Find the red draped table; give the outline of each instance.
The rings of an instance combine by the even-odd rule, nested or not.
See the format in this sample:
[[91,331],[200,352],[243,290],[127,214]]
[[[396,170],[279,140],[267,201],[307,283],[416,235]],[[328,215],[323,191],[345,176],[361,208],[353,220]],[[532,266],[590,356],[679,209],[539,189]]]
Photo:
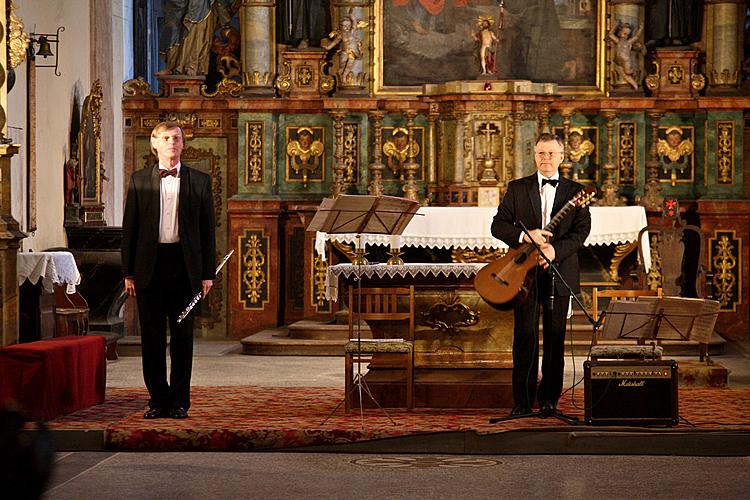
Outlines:
[[0,404],[7,404],[10,400],[20,404],[25,414],[31,418],[52,419],[59,415],[65,414],[104,402],[106,379],[105,338],[98,336],[70,336],[53,339],[17,344],[0,349]]

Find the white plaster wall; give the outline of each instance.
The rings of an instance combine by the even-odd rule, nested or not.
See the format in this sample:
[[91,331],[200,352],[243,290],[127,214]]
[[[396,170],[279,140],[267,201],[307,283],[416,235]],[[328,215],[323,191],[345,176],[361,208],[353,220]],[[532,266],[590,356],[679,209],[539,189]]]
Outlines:
[[[55,76],[53,68],[37,68],[36,103],[37,127],[36,133],[37,197],[37,230],[22,242],[24,250],[40,251],[50,247],[65,246],[66,240],[63,226],[64,208],[63,167],[69,153],[68,148],[73,98],[78,93],[80,103],[90,90],[89,51],[90,43],[89,0],[46,0],[42,9],[39,2],[32,0],[16,0],[17,14],[23,22],[26,32],[54,33],[59,25],[66,28],[60,35],[58,67],[61,77]],[[26,67],[22,64],[16,69],[17,79],[15,87],[8,97],[8,125],[22,129],[26,129]],[[22,201],[18,204],[23,192],[14,192],[14,206],[18,211],[26,204]],[[26,213],[13,213],[17,220],[26,220]],[[17,175],[23,169],[19,167],[12,172]]]
[[[21,18],[26,32],[54,33],[58,26],[65,26],[65,31],[60,33],[59,56],[59,77],[55,76],[53,68],[37,68],[36,102],[37,122],[36,138],[37,170],[37,230],[21,242],[24,250],[42,250],[46,248],[66,245],[64,227],[64,163],[69,156],[68,145],[74,96],[78,95],[79,107],[90,91],[92,80],[97,72],[91,70],[92,32],[91,11],[96,2],[111,1],[111,18],[107,24],[111,28],[112,54],[96,54],[112,61],[112,76],[96,75],[110,81],[110,100],[102,105],[112,110],[113,118],[102,123],[102,128],[109,128],[109,135],[103,129],[102,136],[112,138],[102,145],[102,149],[109,152],[105,171],[108,178],[103,185],[103,198],[106,205],[105,218],[107,225],[121,225],[123,203],[122,182],[123,143],[122,114],[122,84],[128,71],[132,74],[132,56],[124,56],[133,53],[123,49],[123,41],[128,35],[132,40],[132,0],[14,0],[17,15]],[[8,96],[8,121],[10,137],[24,137],[26,132],[26,70],[23,62],[16,70],[17,78],[15,86]],[[14,159],[12,184],[14,189],[12,203],[13,215],[21,224],[22,229],[27,228],[25,164],[23,160],[25,153]],[[39,64],[49,63],[51,59],[40,59]]]

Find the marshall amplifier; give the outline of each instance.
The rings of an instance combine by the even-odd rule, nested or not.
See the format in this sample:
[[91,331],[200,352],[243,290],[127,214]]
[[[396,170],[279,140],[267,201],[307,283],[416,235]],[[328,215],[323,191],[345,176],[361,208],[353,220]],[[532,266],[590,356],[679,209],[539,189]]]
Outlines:
[[677,364],[674,360],[657,361],[585,361],[584,367],[585,423],[596,425],[661,425],[672,426],[678,424],[678,397]]

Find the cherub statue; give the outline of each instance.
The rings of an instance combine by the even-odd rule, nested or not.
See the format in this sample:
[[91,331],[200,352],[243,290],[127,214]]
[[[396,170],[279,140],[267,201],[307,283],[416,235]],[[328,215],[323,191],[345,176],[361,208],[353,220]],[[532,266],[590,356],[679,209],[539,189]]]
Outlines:
[[330,38],[322,41],[321,45],[324,49],[329,50],[337,46],[339,47],[336,53],[339,62],[337,72],[339,80],[339,84],[349,86],[362,84],[364,79],[362,68],[362,40],[361,29],[368,26],[368,22],[358,20],[350,13],[342,18],[339,24],[339,29],[332,31],[329,35]]
[[297,129],[297,139],[290,141],[287,145],[287,154],[290,159],[290,164],[296,175],[302,170],[304,188],[307,187],[308,174],[317,170],[320,164],[320,159],[323,155],[324,149],[323,143],[319,140],[314,139],[313,131],[307,127],[301,127]]
[[614,63],[617,80],[621,80],[625,82],[635,90],[638,89],[641,70],[638,63],[637,55],[644,52],[643,45],[638,41],[644,26],[640,26],[636,32],[631,36],[632,28],[630,24],[617,21],[608,34],[608,38],[613,42],[615,48],[614,55]]
[[581,128],[575,127],[570,129],[568,137],[569,157],[572,163],[574,180],[578,180],[579,176],[586,173],[590,162],[590,155],[595,151],[595,146],[592,141],[585,137]]
[[383,151],[386,156],[386,163],[394,176],[400,176],[402,167],[409,157],[415,157],[419,154],[420,148],[417,142],[413,140],[408,141],[408,130],[402,127],[396,127],[393,131],[390,139],[383,144]]
[[492,17],[488,16],[481,16],[477,18],[477,26],[478,30],[474,35],[480,50],[478,52],[482,74],[495,74],[495,63],[496,47],[498,39],[493,30],[494,21]]
[[665,174],[671,171],[671,178],[673,186],[676,180],[676,169],[683,173],[687,166],[689,157],[693,154],[694,148],[692,140],[683,138],[683,132],[681,128],[675,126],[667,128],[666,133],[666,140],[660,138],[657,144],[657,151],[663,170]]

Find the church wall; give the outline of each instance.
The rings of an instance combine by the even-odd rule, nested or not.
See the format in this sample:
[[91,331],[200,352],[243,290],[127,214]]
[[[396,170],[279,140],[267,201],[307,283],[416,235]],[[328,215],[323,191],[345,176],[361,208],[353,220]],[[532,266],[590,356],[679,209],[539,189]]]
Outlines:
[[[23,21],[26,32],[54,33],[59,26],[65,26],[65,31],[60,33],[60,43],[58,47],[53,46],[53,51],[59,51],[58,70],[61,76],[55,76],[54,68],[36,68],[36,163],[37,169],[36,192],[36,230],[21,242],[23,250],[39,250],[66,245],[63,225],[64,211],[64,163],[70,156],[69,138],[74,98],[78,96],[79,106],[90,90],[91,80],[88,55],[90,47],[89,0],[49,0],[43,3],[29,0],[16,0],[16,13]],[[27,76],[24,62],[16,68],[16,79],[15,87],[8,96],[8,125],[26,131],[26,88]],[[17,220],[29,221],[22,211],[25,204],[25,188],[14,194],[14,216]],[[51,58],[38,58],[38,64],[55,63]],[[19,163],[13,172],[13,176],[22,175]],[[21,229],[28,229],[25,223]]]

